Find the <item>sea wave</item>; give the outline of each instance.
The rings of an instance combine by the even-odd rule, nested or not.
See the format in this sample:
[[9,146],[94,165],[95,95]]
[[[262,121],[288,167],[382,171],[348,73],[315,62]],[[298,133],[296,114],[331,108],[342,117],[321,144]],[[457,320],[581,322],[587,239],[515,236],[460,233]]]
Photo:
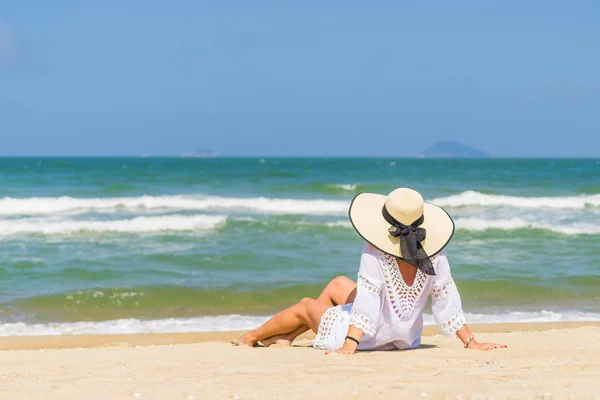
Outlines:
[[165,216],[139,217],[128,219],[105,221],[84,220],[80,221],[70,220],[46,220],[42,219],[34,220],[3,220],[0,236],[5,236],[21,234],[42,234],[46,235],[59,234],[70,234],[80,232],[107,232],[130,233],[148,233],[166,231],[181,231],[210,230],[226,222],[227,216],[199,215],[169,215]]
[[333,184],[328,186],[338,189],[345,191],[352,192],[356,190],[358,186],[358,184]]
[[[166,211],[194,211],[219,210],[231,212],[252,212],[262,214],[321,215],[346,215],[350,202],[347,200],[305,199],[255,197],[244,198],[193,195],[174,195],[170,196],[151,196],[100,198],[48,197],[16,198],[7,197],[0,199],[0,216],[27,216],[63,214],[78,214],[90,212],[143,211],[149,212]],[[600,207],[600,194],[590,195],[555,197],[522,197],[486,194],[470,190],[446,197],[435,198],[430,202],[445,207],[509,207],[527,209],[549,208],[554,209],[582,209],[588,207]],[[339,184],[339,190],[352,191],[357,188],[354,184]]]
[[[204,332],[246,330],[253,329],[268,320],[269,316],[235,315],[220,315],[189,318],[173,318],[153,320],[128,319],[88,322],[20,323],[0,323],[0,336],[72,335],[95,334],[132,334],[153,333]],[[515,311],[496,314],[466,313],[466,319],[471,323],[514,323],[588,321],[600,321],[600,313],[573,311],[566,311],[562,312],[542,310],[543,311]],[[424,325],[436,325],[432,315],[424,314]]]
[[526,197],[486,194],[472,190],[468,190],[457,194],[446,197],[435,198],[430,202],[443,207],[466,207],[470,206],[489,207],[509,207],[525,209],[549,208],[554,209],[583,209],[587,207],[600,207],[600,194],[574,196],[552,197]]
[[200,332],[208,332],[252,329],[267,321],[269,316],[225,315],[220,316],[210,316],[190,318],[173,318],[153,320],[126,319],[90,322],[35,323],[31,324],[21,322],[11,323],[0,323],[0,336],[29,336],[52,335],[75,335],[98,334],[132,334],[155,333]]
[[[352,223],[347,220],[321,221],[308,219],[294,220],[268,220],[250,217],[230,217],[223,215],[192,215],[170,214],[171,215],[143,216],[128,219],[106,220],[76,220],[53,217],[13,219],[0,220],[2,224],[1,236],[7,236],[25,234],[56,235],[80,233],[123,233],[127,234],[164,232],[168,231],[179,232],[217,229],[226,223],[231,224],[243,223],[258,224],[271,227],[276,230],[296,229],[300,227],[312,228],[352,229]],[[459,218],[454,221],[458,230],[477,232],[491,230],[507,231],[525,229],[535,229],[567,235],[600,235],[600,226],[596,225],[576,223],[557,225],[529,221],[519,218],[504,219],[500,220],[476,218]]]
[[265,214],[297,214],[320,215],[344,215],[347,211],[349,203],[344,201],[316,199],[308,200],[256,197],[257,198],[235,198],[212,196],[200,196],[179,195],[175,196],[151,196],[112,198],[76,198],[65,196],[61,197],[15,198],[6,197],[0,200],[0,215],[7,216],[34,215],[46,215],[75,212],[83,213],[92,211],[109,212],[121,210],[183,210],[194,211],[213,210],[248,211]]
[[276,221],[263,220],[250,217],[240,217],[231,219],[231,221],[236,222],[246,222],[259,224],[264,225],[271,225],[296,226],[317,227],[340,228],[352,228],[351,222],[347,220],[328,221],[300,220],[290,221],[286,220]]
[[529,221],[519,218],[514,218],[503,220],[489,220],[477,218],[460,218],[455,221],[457,229],[472,231],[499,230],[534,229],[544,230],[567,235],[596,235],[600,234],[600,226],[588,224],[578,224],[576,223],[568,225],[551,225],[543,223]]
[[[520,218],[514,218],[501,220],[474,218],[459,218],[455,220],[457,230],[471,231],[502,230],[506,231],[524,229],[533,229],[542,230],[567,235],[600,235],[600,226],[596,225],[575,223],[559,225],[528,221]],[[300,220],[285,222],[285,225],[325,227],[331,228],[352,229],[352,225],[350,221],[346,220],[341,220],[324,222],[320,221]],[[268,225],[273,224],[273,222],[249,218],[238,218],[230,220],[233,222],[238,221],[253,222]]]
[[325,223],[325,226],[332,228],[338,228],[336,227],[347,228],[352,228],[352,226],[351,222],[347,221],[336,221],[332,222],[329,222]]
[[[567,235],[600,235],[600,226],[589,224],[580,224],[576,223],[561,225],[552,225],[544,223],[534,222],[518,218],[514,218],[503,220],[491,220],[476,218],[459,218],[455,221],[457,229],[461,230],[470,231],[502,230],[537,229]],[[352,224],[346,220],[326,222],[316,222],[298,221],[297,224],[326,226],[330,228],[352,228]]]

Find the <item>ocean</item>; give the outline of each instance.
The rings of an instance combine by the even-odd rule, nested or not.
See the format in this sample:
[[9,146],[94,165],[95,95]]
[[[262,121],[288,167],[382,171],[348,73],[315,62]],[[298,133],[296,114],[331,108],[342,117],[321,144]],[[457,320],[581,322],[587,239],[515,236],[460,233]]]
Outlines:
[[[326,283],[339,274],[356,278],[362,242],[347,220],[347,208],[354,194],[365,191],[386,194],[397,187],[411,187],[421,192],[425,199],[445,208],[456,221],[457,232],[446,250],[469,323],[600,320],[600,159],[535,159],[233,158],[195,159],[169,158],[0,158],[0,335],[178,332],[249,329],[264,321],[270,315],[306,296],[317,296]],[[433,324],[428,308],[425,323]]]

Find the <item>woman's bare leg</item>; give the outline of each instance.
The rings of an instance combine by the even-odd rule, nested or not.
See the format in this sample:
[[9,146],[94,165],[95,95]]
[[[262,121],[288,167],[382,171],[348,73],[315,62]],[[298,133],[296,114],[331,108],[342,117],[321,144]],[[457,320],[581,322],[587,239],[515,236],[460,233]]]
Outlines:
[[356,294],[356,282],[349,278],[344,276],[339,276],[331,280],[317,299],[318,301],[322,302],[330,307],[333,306],[351,303],[354,301]]
[[233,344],[242,345],[254,346],[257,342],[272,336],[294,331],[298,328],[305,325],[316,332],[322,316],[328,308],[328,306],[314,299],[308,298],[304,298],[297,304],[278,313],[268,321],[256,329],[247,333],[238,339],[232,341]]
[[[356,295],[356,283],[351,279],[344,276],[339,276],[331,280],[316,300],[324,304],[328,307],[327,308],[338,305],[352,303]],[[274,344],[283,345],[289,345],[300,335],[310,329],[307,325],[303,325],[291,332],[274,336],[261,340],[261,342],[266,348]]]

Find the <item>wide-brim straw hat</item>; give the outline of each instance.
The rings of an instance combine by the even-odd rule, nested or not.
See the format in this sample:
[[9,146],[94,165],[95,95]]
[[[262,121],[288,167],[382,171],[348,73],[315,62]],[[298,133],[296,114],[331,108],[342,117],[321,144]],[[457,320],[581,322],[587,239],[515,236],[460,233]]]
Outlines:
[[384,216],[384,208],[391,217],[405,225],[411,225],[423,216],[423,221],[418,227],[426,229],[426,238],[420,242],[427,256],[432,257],[441,251],[450,242],[455,230],[455,225],[449,214],[441,207],[424,201],[420,193],[408,188],[398,188],[386,196],[372,193],[360,193],[354,197],[349,209],[349,218],[354,228],[362,238],[383,252],[404,259],[400,247],[400,238],[391,235],[390,229],[395,230]]

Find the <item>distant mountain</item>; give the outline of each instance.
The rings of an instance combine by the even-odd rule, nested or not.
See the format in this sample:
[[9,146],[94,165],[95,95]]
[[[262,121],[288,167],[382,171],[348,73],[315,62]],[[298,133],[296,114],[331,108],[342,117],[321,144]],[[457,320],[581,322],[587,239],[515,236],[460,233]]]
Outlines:
[[436,143],[423,151],[417,157],[434,158],[488,158],[489,154],[466,145],[451,141],[442,141]]

